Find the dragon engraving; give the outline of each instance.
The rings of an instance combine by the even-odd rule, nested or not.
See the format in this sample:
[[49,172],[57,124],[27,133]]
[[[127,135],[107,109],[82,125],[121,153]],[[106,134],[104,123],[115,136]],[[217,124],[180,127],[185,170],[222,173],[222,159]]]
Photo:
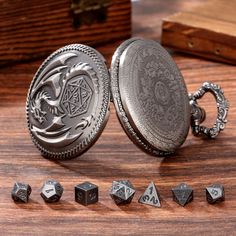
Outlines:
[[[53,147],[63,147],[69,145],[76,140],[82,135],[85,128],[90,126],[94,117],[93,112],[89,112],[88,117],[79,117],[78,119],[79,123],[75,124],[72,122],[68,125],[64,120],[64,118],[72,117],[68,110],[71,109],[74,117],[87,113],[93,93],[98,94],[98,80],[95,70],[87,63],[80,63],[73,64],[73,58],[77,57],[77,54],[72,52],[68,52],[65,54],[59,55],[42,69],[31,91],[30,98],[30,113],[35,121],[31,126],[31,131],[41,143],[49,144]],[[91,79],[90,87],[85,78]],[[71,87],[69,87],[69,83],[73,82]],[[91,90],[91,83],[93,87]],[[62,105],[62,99],[64,103]]]

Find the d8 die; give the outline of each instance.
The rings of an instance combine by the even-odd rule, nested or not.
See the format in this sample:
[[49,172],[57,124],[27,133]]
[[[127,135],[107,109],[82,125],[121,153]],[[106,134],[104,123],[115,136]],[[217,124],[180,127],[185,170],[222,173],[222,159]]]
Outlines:
[[14,186],[11,193],[12,199],[16,202],[22,202],[27,203],[32,190],[31,189],[30,185],[17,182],[14,185]]
[[193,189],[191,187],[184,183],[179,184],[179,185],[172,189],[173,199],[175,202],[184,207],[187,204],[193,200]]
[[81,204],[86,206],[87,205],[92,204],[98,202],[98,186],[95,185],[89,182],[85,182],[81,184],[75,186],[75,201]]
[[49,180],[45,182],[41,190],[40,196],[41,195],[42,199],[43,198],[45,202],[52,203],[50,202],[55,202],[59,201],[63,193],[63,189],[62,185],[58,182],[53,180]]

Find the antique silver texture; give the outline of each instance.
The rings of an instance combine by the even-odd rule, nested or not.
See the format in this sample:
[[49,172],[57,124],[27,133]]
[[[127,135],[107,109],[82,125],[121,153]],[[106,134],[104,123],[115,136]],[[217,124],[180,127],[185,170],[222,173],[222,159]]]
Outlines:
[[118,117],[124,129],[132,141],[143,150],[154,155],[159,155],[163,156],[172,153],[183,144],[187,136],[190,125],[190,108],[187,90],[182,76],[175,63],[167,51],[156,42],[151,40],[147,40],[135,38],[124,42],[116,51],[112,59],[111,70],[111,85],[112,95]]
[[[69,159],[79,156],[93,145],[104,129],[109,115],[110,94],[114,103],[119,120],[123,128],[131,140],[142,150],[150,154],[158,156],[166,156],[175,152],[185,141],[190,127],[195,135],[204,134],[211,138],[215,137],[224,129],[229,105],[220,87],[214,84],[206,82],[197,92],[189,95],[183,78],[177,66],[167,51],[158,42],[137,38],[131,38],[120,45],[114,53],[109,74],[108,68],[102,55],[94,49],[84,45],[76,44],[66,46],[58,50],[48,57],[40,67],[34,77],[27,96],[26,109],[28,125],[31,137],[36,146],[45,157],[52,159]],[[216,123],[211,129],[200,125],[206,117],[204,109],[199,106],[197,102],[208,91],[216,97],[218,113]]]
[[31,186],[27,184],[16,182],[13,187],[11,194],[12,198],[15,202],[20,202],[27,203],[29,199],[29,197],[32,191]]
[[161,206],[160,195],[158,191],[156,186],[155,186],[154,182],[151,182],[148,187],[147,187],[145,191],[139,199],[139,203],[140,203],[156,207],[160,208]]
[[[227,118],[228,111],[229,107],[229,104],[226,98],[225,98],[223,90],[217,85],[213,83],[208,82],[204,82],[200,89],[194,93],[190,94],[189,95],[191,110],[191,124],[192,132],[195,136],[204,135],[208,137],[209,138],[215,138],[224,129],[227,122],[226,118]],[[210,128],[200,125],[204,120],[206,115],[204,109],[199,106],[197,102],[197,100],[202,98],[206,92],[210,92],[215,97],[217,106],[217,116],[215,124]]]
[[55,52],[45,60],[36,73],[29,89],[26,106],[28,126],[32,139],[36,146],[41,152],[43,156],[53,159],[69,159],[78,156],[91,146],[100,135],[108,119],[110,96],[109,90],[110,88],[109,73],[104,59],[99,52],[87,46],[76,44],[63,47]]
[[121,205],[130,204],[135,194],[135,190],[132,184],[129,180],[118,180],[112,182],[112,186],[110,190],[110,195],[111,197],[117,205]]
[[184,207],[187,204],[193,200],[193,189],[191,187],[184,183],[182,183],[177,186],[173,188],[172,189],[173,200],[180,205]]
[[206,199],[208,203],[213,204],[221,202],[225,200],[225,194],[223,185],[219,184],[213,184],[213,185],[206,187]]
[[40,193],[41,197],[45,200],[44,201],[49,203],[58,202],[60,199],[62,195],[64,190],[61,184],[58,182],[54,180],[47,180],[43,185],[43,186]]
[[98,186],[92,183],[88,182],[86,182],[76,185],[74,189],[75,193],[75,201],[81,204],[86,206],[98,202],[99,196]]

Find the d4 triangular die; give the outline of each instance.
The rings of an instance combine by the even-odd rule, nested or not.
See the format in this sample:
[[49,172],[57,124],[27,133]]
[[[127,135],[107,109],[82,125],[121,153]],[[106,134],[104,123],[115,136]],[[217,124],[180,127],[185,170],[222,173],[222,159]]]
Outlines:
[[152,181],[147,188],[142,196],[140,197],[139,202],[140,203],[146,204],[149,205],[156,207],[161,207],[160,196],[158,191],[154,183]]

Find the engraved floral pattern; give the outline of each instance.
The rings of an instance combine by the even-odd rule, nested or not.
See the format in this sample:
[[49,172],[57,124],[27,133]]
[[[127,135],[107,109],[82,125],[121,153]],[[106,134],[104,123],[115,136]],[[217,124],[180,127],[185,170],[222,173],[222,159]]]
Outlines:
[[171,133],[175,133],[178,128],[178,125],[182,123],[184,114],[184,108],[182,102],[183,97],[182,97],[179,82],[180,79],[178,74],[174,75],[172,71],[165,62],[163,58],[159,58],[157,54],[151,50],[143,49],[139,54],[137,67],[139,71],[138,72],[138,76],[140,79],[140,85],[137,94],[141,106],[144,110],[148,111],[148,115],[150,120],[150,124],[154,127],[156,123],[160,124],[159,126],[165,133],[168,129],[170,131],[165,134],[167,135],[171,135]]
[[151,61],[147,63],[144,69],[145,71],[146,76],[149,77],[153,78],[157,75],[157,71],[158,65],[156,62],[152,61]]

